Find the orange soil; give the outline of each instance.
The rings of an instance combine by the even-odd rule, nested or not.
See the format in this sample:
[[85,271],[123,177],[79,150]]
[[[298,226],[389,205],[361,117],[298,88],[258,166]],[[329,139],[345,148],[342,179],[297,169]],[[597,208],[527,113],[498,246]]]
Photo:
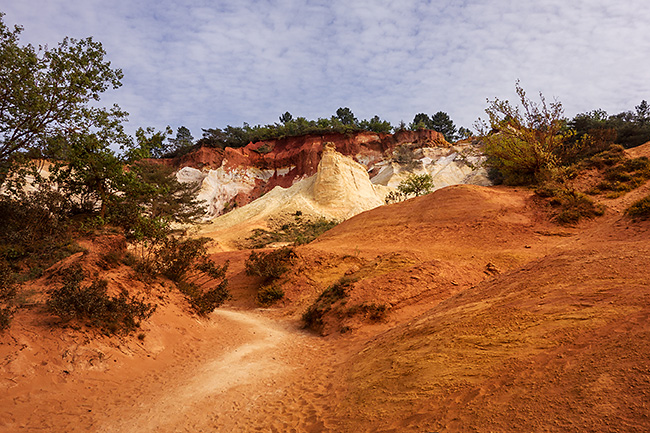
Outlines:
[[[228,276],[234,299],[207,320],[196,320],[186,313],[178,295],[156,285],[149,296],[162,298],[161,306],[144,328],[146,339],[93,337],[88,331],[54,328],[36,305],[19,313],[11,329],[0,336],[1,374],[0,431],[231,431],[324,432],[533,431],[650,431],[650,279],[650,221],[629,221],[622,212],[631,202],[650,193],[650,183],[619,199],[603,201],[609,206],[605,216],[570,228],[550,224],[544,210],[527,190],[465,186],[449,187],[427,196],[366,212],[332,229],[314,243],[297,249],[300,261],[282,283],[287,297],[271,309],[256,309],[253,298],[257,281],[245,275],[243,264],[248,252],[215,253],[217,261],[232,260]],[[359,279],[325,317],[323,337],[300,329],[300,316],[321,291],[344,276]],[[351,308],[369,302],[389,307],[386,318],[376,323]],[[110,277],[123,284],[143,285],[117,270]]]

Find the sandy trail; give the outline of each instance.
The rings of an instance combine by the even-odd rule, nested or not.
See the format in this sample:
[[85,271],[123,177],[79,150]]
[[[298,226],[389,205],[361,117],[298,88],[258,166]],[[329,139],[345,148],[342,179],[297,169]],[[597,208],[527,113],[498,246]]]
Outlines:
[[302,331],[293,323],[267,317],[257,311],[239,311],[222,309],[214,312],[208,321],[171,342],[155,359],[132,359],[103,372],[77,372],[60,386],[44,388],[33,382],[14,389],[2,399],[7,422],[0,422],[0,431],[135,432],[185,432],[254,431],[261,428],[265,431],[310,431],[313,425],[322,425],[321,416],[327,403],[319,400],[328,388],[334,366],[324,360],[329,359],[328,344],[317,337]]
[[296,346],[304,346],[307,338],[296,332],[290,332],[280,327],[277,323],[256,314],[235,311],[219,310],[213,314],[221,326],[227,326],[238,334],[237,340],[242,343],[213,359],[205,358],[201,364],[174,377],[162,377],[160,390],[153,395],[140,397],[144,400],[126,416],[100,427],[98,431],[105,432],[180,431],[207,428],[221,418],[228,418],[229,412],[238,408],[232,397],[237,393],[236,400],[244,398],[254,401],[270,389],[276,377],[293,369],[288,362],[288,352]]

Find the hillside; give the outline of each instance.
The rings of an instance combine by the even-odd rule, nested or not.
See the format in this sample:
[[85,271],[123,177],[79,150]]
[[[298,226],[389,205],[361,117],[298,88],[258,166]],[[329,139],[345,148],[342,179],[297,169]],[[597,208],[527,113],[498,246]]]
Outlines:
[[[170,291],[164,282],[148,286],[121,266],[107,272],[96,264],[107,246],[88,244],[89,252],[67,259],[83,261],[89,272],[104,272],[113,283],[161,300],[158,309],[142,330],[146,337],[99,337],[84,329],[52,327],[53,319],[39,313],[38,295],[30,308],[21,310],[12,327],[0,336],[3,384],[0,431],[330,431],[334,432],[511,431],[646,431],[650,428],[648,398],[650,391],[649,305],[650,221],[633,221],[622,213],[633,201],[650,194],[650,182],[618,198],[595,197],[609,207],[603,216],[565,227],[550,221],[548,206],[527,189],[468,185],[451,186],[422,197],[365,211],[343,222],[312,243],[296,248],[297,258],[290,271],[278,283],[286,293],[284,299],[270,308],[257,308],[254,297],[261,282],[243,271],[249,250],[213,253],[216,262],[231,261],[228,273],[232,298],[208,319],[197,320],[188,314],[177,293]],[[322,309],[322,323],[306,332],[301,318],[323,291],[345,278],[345,292]],[[42,296],[52,269],[29,287]],[[650,155],[650,144],[633,149],[634,156]]]

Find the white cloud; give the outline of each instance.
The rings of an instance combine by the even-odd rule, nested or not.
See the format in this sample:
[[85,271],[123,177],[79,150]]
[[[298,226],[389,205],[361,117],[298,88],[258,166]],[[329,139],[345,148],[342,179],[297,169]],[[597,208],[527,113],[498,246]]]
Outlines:
[[541,90],[548,98],[559,97],[570,115],[600,107],[611,113],[633,108],[641,99],[650,99],[650,29],[650,9],[640,0],[613,2],[607,0],[547,1],[504,0],[428,1],[324,0],[310,1],[280,0],[275,1],[233,0],[214,2],[206,0],[164,1],[31,0],[4,6],[5,22],[25,25],[24,42],[56,44],[65,35],[81,38],[90,35],[102,42],[114,66],[125,70],[124,86],[104,98],[107,103],[117,102],[131,114],[130,130],[143,126],[187,125],[198,138],[201,128],[274,122],[285,111],[311,118],[331,116],[339,106],[349,106],[360,119],[378,114],[396,124],[401,120],[410,121],[417,112],[447,111],[458,125],[470,126],[483,113],[486,98],[513,98],[516,78],[532,95]]

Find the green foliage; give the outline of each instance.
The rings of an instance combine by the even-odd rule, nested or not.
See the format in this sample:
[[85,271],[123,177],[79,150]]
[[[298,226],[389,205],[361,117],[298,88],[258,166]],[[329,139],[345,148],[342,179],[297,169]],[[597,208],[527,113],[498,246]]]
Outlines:
[[331,310],[333,305],[337,302],[347,297],[347,289],[353,285],[356,280],[345,277],[323,291],[312,305],[311,304],[302,316],[304,327],[311,330],[318,331],[322,330],[324,324],[323,319],[324,315]]
[[284,247],[266,253],[262,252],[252,251],[249,257],[245,263],[245,271],[247,275],[260,277],[267,283],[278,279],[289,270],[291,265],[295,259],[296,255],[292,248]]
[[381,120],[379,116],[375,115],[369,120],[362,120],[358,123],[360,128],[365,131],[370,131],[380,133],[390,133],[393,128],[389,121]]
[[123,148],[127,161],[132,162],[150,158],[161,158],[172,150],[173,143],[164,141],[174,132],[169,125],[162,131],[156,131],[154,127],[138,128],[135,133],[135,143],[131,142],[127,143]]
[[445,138],[448,142],[455,142],[459,137],[457,128],[447,113],[440,111],[430,117],[425,113],[420,113],[416,114],[412,122],[409,126],[411,130],[426,129],[431,129],[436,131],[442,133]]
[[434,186],[432,177],[427,173],[419,175],[417,174],[411,173],[402,181],[398,187],[398,191],[408,198],[409,195],[420,196],[430,193]]
[[385,198],[385,204],[391,204],[401,202],[407,199],[407,198],[402,192],[398,191],[390,191]]
[[122,190],[125,179],[122,160],[109,147],[114,144],[128,142],[129,139],[124,132],[121,123],[124,113],[115,108],[110,111],[93,109],[85,110],[84,118],[79,120],[76,130],[65,135],[52,136],[49,140],[48,152],[59,161],[52,168],[52,180],[70,199],[70,203],[84,212],[91,212],[99,206],[101,219],[104,219],[110,202],[118,196],[118,191]]
[[284,298],[285,293],[280,287],[275,285],[268,286],[262,287],[258,290],[257,297],[257,301],[262,307],[267,307]]
[[63,286],[50,292],[50,297],[46,303],[48,310],[66,322],[73,320],[78,320],[89,326],[100,329],[107,334],[112,334],[120,332],[129,333],[138,328],[141,321],[150,317],[155,310],[155,305],[146,303],[130,295],[124,290],[116,297],[107,295],[107,280],[94,280],[90,285],[82,286],[83,274],[80,267],[71,267],[63,271]]
[[637,188],[645,183],[650,177],[650,161],[645,157],[621,160],[618,164],[605,169],[604,174],[605,180],[596,186],[590,193],[596,194],[601,193],[606,191],[610,191],[610,197],[615,197]]
[[178,288],[186,297],[195,313],[201,316],[206,316],[212,312],[230,298],[230,294],[226,287],[228,281],[224,279],[215,286],[205,289],[194,283],[189,283],[185,281],[178,282]]
[[543,184],[537,188],[536,193],[539,197],[547,198],[549,203],[554,208],[554,214],[553,219],[560,224],[574,224],[586,218],[592,218],[597,216],[601,216],[604,212],[604,208],[595,204],[591,199],[583,194],[560,183],[549,182]]
[[328,118],[319,118],[315,120],[309,120],[304,117],[294,118],[288,111],[279,117],[280,123],[254,126],[244,123],[242,127],[227,126],[223,128],[213,128],[203,129],[203,136],[196,144],[208,147],[224,148],[226,147],[237,148],[245,146],[249,143],[281,138],[311,134],[320,135],[336,133],[343,134],[362,131],[371,131],[381,133],[386,133],[392,130],[390,122],[382,120],[377,115],[370,119],[358,121],[348,107],[337,109],[337,114]]
[[293,116],[288,111],[279,117],[279,120],[285,125],[293,120]]
[[[59,137],[66,141],[78,141],[78,131],[87,131],[90,127],[101,130],[105,128],[98,123],[103,117],[111,115],[107,110],[89,107],[100,99],[100,95],[109,88],[118,88],[121,84],[122,72],[118,69],[112,69],[109,62],[104,60],[105,52],[100,43],[88,38],[80,40],[66,38],[54,48],[41,47],[37,50],[32,45],[19,45],[20,27],[8,28],[3,21],[4,14],[0,13],[0,74],[2,81],[0,92],[0,185],[4,182],[10,166],[20,154],[35,149],[42,150],[49,137]],[[123,117],[123,113],[115,106],[111,114]]]
[[520,107],[511,105],[509,101],[493,100],[488,102],[489,106],[486,110],[488,121],[479,120],[476,126],[485,145],[484,150],[488,158],[488,164],[502,174],[504,183],[511,185],[522,185],[538,183],[546,177],[548,172],[557,167],[559,162],[559,155],[566,147],[568,138],[573,134],[566,126],[561,102],[555,101],[548,104],[540,92],[541,104],[529,100],[517,81],[516,90],[520,100]]
[[342,107],[337,109],[336,116],[340,122],[344,125],[349,126],[355,126],[358,122],[356,118],[352,112],[348,107]]
[[69,231],[68,202],[60,193],[47,189],[40,189],[32,193],[21,192],[18,196],[6,196],[0,195],[0,261],[4,260],[19,269],[19,264],[28,269],[37,267],[46,268],[52,264],[82,249],[73,241]]
[[301,245],[309,243],[325,232],[337,225],[338,221],[331,221],[321,217],[315,220],[303,217],[302,214],[295,214],[294,220],[281,224],[275,224],[271,230],[259,229],[255,229],[250,237],[247,238],[246,247],[256,249],[263,248],[271,244],[278,243],[291,243],[294,245]]
[[650,141],[650,122],[649,111],[650,107],[646,101],[642,100],[640,104],[635,107],[635,111],[626,111],[613,115],[609,115],[604,111],[600,109],[578,114],[571,120],[570,125],[576,131],[576,135],[579,139],[585,135],[591,135],[602,134],[602,131],[608,131],[609,138],[610,142],[619,144],[626,148],[634,147]]
[[607,149],[585,159],[580,162],[581,166],[588,168],[592,168],[601,169],[612,166],[625,159],[625,155],[624,148],[619,145],[611,145]]
[[626,210],[626,214],[633,218],[646,219],[650,218],[650,196],[647,196],[635,202]]

